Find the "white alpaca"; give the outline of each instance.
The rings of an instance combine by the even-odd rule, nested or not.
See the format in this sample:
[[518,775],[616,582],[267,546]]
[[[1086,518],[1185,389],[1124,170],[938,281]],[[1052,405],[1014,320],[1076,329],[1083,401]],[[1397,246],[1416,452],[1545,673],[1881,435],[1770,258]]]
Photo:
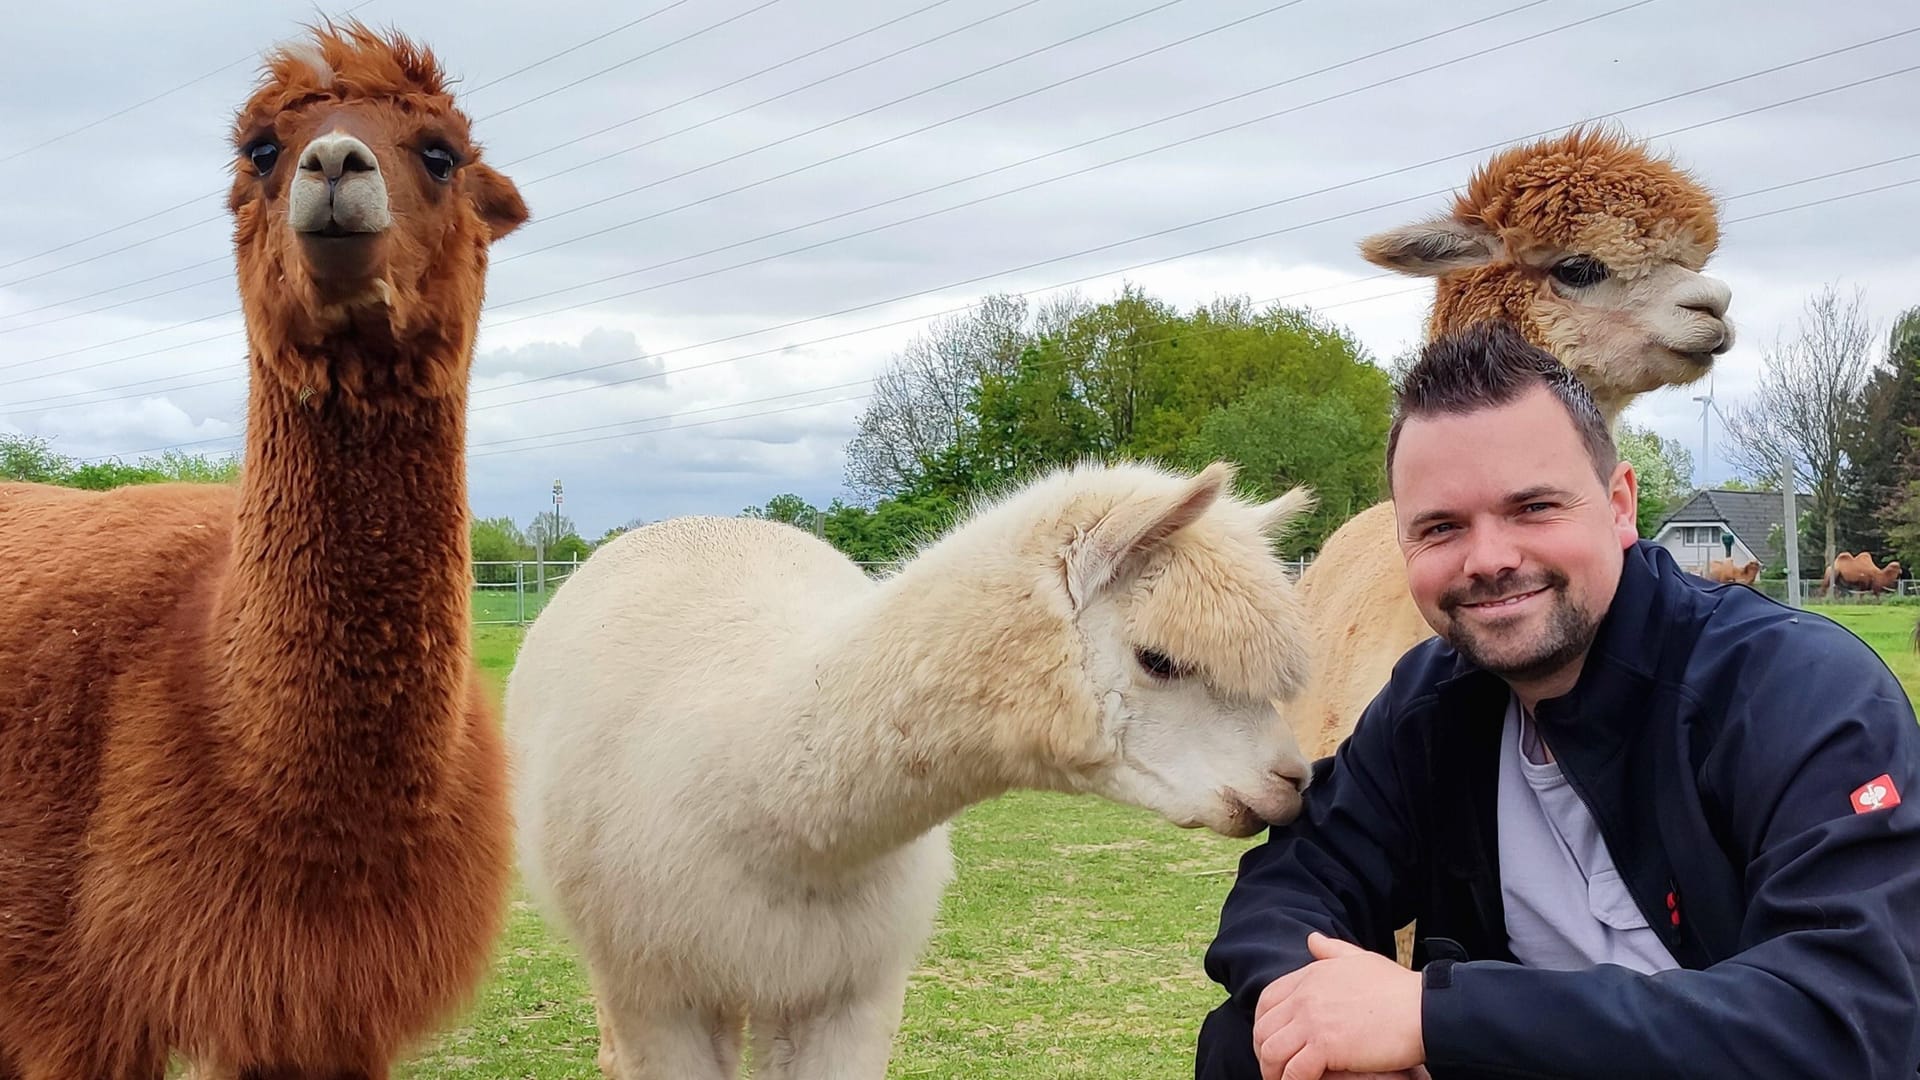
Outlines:
[[883,1077],[911,966],[929,935],[950,870],[945,822],[964,807],[1018,787],[1092,793],[1154,810],[1176,823],[1242,837],[1297,815],[1307,764],[1269,699],[1289,699],[1305,676],[1301,612],[1267,537],[1312,503],[1302,489],[1257,507],[1230,494],[1231,468],[1217,463],[1193,478],[1139,465],[1058,471],[987,507],[882,583],[803,530],[751,519],[679,519],[636,530],[601,549],[579,569],[530,629],[506,691],[523,871],[540,905],[582,948],[601,1015],[603,1071],[626,1080],[732,1080],[748,1028],[758,1076],[791,1080],[854,1080]]

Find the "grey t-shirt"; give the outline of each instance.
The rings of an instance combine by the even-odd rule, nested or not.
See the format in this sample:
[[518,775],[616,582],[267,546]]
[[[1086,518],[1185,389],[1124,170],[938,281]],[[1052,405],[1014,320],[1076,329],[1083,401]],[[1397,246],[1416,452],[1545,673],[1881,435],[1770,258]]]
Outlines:
[[1611,962],[1646,974],[1679,966],[1647,923],[1626,888],[1588,810],[1547,751],[1531,718],[1513,697],[1506,716],[1502,736],[1497,809],[1499,861],[1506,926],[1512,952],[1524,966],[1568,971]]

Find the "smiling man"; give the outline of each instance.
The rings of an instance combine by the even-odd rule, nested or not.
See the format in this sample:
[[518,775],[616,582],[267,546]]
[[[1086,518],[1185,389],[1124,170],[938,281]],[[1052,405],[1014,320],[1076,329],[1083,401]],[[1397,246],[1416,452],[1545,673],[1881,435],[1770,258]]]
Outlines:
[[[1337,754],[1316,764],[1303,815],[1245,855],[1205,966],[1230,996],[1202,1025],[1195,1068],[1201,1080],[1296,1080],[1364,1074],[1452,1077],[1909,1076],[1920,1070],[1920,728],[1905,692],[1878,657],[1846,630],[1736,585],[1715,586],[1681,572],[1662,549],[1637,539],[1635,478],[1582,384],[1504,324],[1485,324],[1430,344],[1401,385],[1386,457],[1409,590],[1437,636],[1410,651]],[[1418,920],[1414,971],[1390,961],[1395,928]]]

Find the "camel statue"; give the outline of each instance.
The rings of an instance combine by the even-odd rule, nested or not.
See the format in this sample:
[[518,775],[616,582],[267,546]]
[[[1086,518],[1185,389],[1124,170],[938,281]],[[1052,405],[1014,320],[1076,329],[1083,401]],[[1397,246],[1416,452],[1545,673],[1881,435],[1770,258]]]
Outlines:
[[249,1078],[387,1078],[393,1060],[462,1007],[487,971],[513,873],[505,749],[472,663],[464,444],[468,375],[491,243],[523,223],[527,212],[513,184],[483,163],[433,54],[400,36],[330,23],[267,55],[260,83],[236,116],[230,206],[249,361],[245,462],[236,486],[160,485],[90,493],[15,483],[0,491],[0,891],[0,1078],[160,1080],[174,1052],[212,1073]]
[[1901,563],[1892,560],[1884,568],[1876,566],[1871,552],[1863,551],[1857,555],[1840,551],[1824,573],[1820,588],[1821,595],[1838,595],[1855,592],[1866,592],[1875,596],[1895,588],[1901,573]]
[[1130,464],[1055,471],[981,509],[882,582],[803,530],[752,519],[678,519],[626,533],[587,560],[529,630],[506,689],[522,872],[540,908],[579,943],[598,999],[602,1071],[619,1080],[733,1080],[747,1029],[761,1078],[881,1080],[912,965],[930,933],[950,869],[946,821],[966,806],[1016,788],[1088,793],[1153,810],[1176,824],[1242,837],[1297,815],[1307,764],[1269,699],[1290,697],[1306,670],[1301,613],[1269,538],[1311,505],[1304,490],[1255,506],[1230,493],[1231,467],[1218,463],[1192,476]]
[[[1611,424],[1641,392],[1697,381],[1732,344],[1732,327],[1724,320],[1731,293],[1723,283],[1700,272],[1718,243],[1717,214],[1711,196],[1679,168],[1625,137],[1602,130],[1582,128],[1500,152],[1476,171],[1449,214],[1369,236],[1360,247],[1367,260],[1405,274],[1435,278],[1436,293],[1428,324],[1429,338],[1487,319],[1508,320],[1579,375]],[[1300,595],[1312,626],[1311,680],[1290,712],[1303,749],[1313,758],[1332,754],[1388,679],[1393,665],[1407,650],[1433,634],[1407,593],[1392,503],[1388,500],[1358,513],[1330,536],[1300,579]]]
[[1736,583],[1752,586],[1757,580],[1761,565],[1758,561],[1750,560],[1743,564],[1737,564],[1730,559],[1710,560],[1706,578],[1717,583]]

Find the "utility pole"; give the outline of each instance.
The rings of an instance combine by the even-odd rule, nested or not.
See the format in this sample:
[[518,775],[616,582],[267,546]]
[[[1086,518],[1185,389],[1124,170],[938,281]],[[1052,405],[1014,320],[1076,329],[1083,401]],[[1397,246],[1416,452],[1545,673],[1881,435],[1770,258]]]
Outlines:
[[1803,606],[1797,537],[1797,517],[1795,501],[1795,472],[1791,449],[1782,449],[1782,476],[1785,519],[1783,529],[1787,579],[1787,602],[1789,606],[1798,608]]
[[[546,593],[546,584],[544,546],[544,541],[549,538],[558,541],[558,527],[560,519],[560,509],[563,500],[561,479],[555,479],[552,486],[552,516],[547,527],[541,530],[536,530],[536,564],[537,592],[543,597]],[[548,533],[554,534],[548,537]]]

